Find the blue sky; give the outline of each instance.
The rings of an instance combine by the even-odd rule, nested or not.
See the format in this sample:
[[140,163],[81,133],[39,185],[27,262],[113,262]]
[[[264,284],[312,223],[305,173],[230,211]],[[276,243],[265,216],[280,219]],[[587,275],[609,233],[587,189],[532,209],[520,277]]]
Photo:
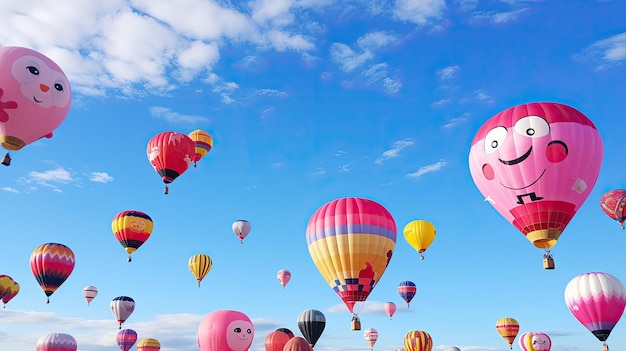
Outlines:
[[[316,351],[369,350],[361,332],[350,332],[350,314],[316,269],[306,248],[305,231],[309,217],[324,203],[343,196],[367,197],[384,205],[395,218],[399,231],[413,219],[429,219],[439,231],[423,262],[400,234],[388,269],[361,310],[363,329],[374,327],[380,334],[374,350],[398,349],[407,331],[417,329],[429,332],[438,351],[454,344],[464,351],[503,351],[509,348],[494,328],[500,317],[516,317],[523,331],[542,331],[551,335],[554,351],[596,351],[601,345],[568,311],[562,295],[566,285],[575,275],[600,270],[626,281],[625,231],[603,214],[598,202],[604,191],[625,187],[622,124],[626,107],[626,3],[621,1],[423,0],[370,1],[292,0],[224,1],[191,0],[65,1],[63,6],[46,0],[1,2],[0,46],[21,45],[43,52],[63,68],[73,87],[73,106],[67,118],[53,136],[12,153],[13,165],[0,169],[3,220],[0,271],[21,283],[21,292],[0,313],[0,350],[32,350],[39,337],[50,332],[71,333],[82,351],[114,350],[118,328],[108,305],[115,296],[126,295],[135,298],[137,308],[125,324],[144,338],[158,338],[164,351],[196,350],[195,336],[201,317],[214,310],[233,309],[246,313],[256,326],[252,351],[262,351],[265,334],[284,326],[299,334],[296,318],[305,309],[318,309],[326,315],[327,325]],[[472,136],[489,117],[508,107],[531,101],[554,101],[571,105],[587,115],[597,125],[605,145],[604,163],[593,191],[552,250],[557,266],[552,272],[542,269],[542,254],[483,200],[469,173],[468,156]],[[146,156],[146,142],[157,133],[170,130],[188,133],[198,128],[215,137],[212,152],[172,183],[168,196]],[[29,268],[31,250],[46,242],[61,242],[76,252],[76,270],[47,303]],[[155,220],[153,236],[126,263],[126,254],[111,232],[111,221],[118,212],[130,209],[146,212]],[[189,256],[206,252],[214,262],[200,289],[186,266]],[[408,310],[395,290],[402,280],[413,280],[419,289]],[[231,230],[233,220],[249,219],[253,229],[242,245]],[[619,322],[608,341],[614,347],[626,344],[626,325]],[[100,293],[88,306],[80,293],[85,285],[95,285]],[[293,277],[284,290],[274,276],[279,269],[290,269]],[[383,303],[393,300],[399,308],[391,321],[384,313]]]

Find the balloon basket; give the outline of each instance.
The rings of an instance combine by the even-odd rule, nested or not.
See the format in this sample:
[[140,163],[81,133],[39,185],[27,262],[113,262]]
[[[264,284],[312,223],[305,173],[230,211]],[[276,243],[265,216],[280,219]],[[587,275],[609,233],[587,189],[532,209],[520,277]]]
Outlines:
[[554,261],[553,257],[549,254],[548,253],[544,255],[543,262],[544,269],[549,270],[553,270],[555,267]]
[[609,348],[607,344],[605,342],[602,347],[602,350],[605,351],[609,351]]
[[351,327],[352,331],[357,331],[361,330],[361,323],[358,317],[353,317],[353,318],[351,322]]
[[9,153],[5,153],[7,154],[2,158],[1,163],[2,165],[6,166],[10,166],[11,162],[11,157]]

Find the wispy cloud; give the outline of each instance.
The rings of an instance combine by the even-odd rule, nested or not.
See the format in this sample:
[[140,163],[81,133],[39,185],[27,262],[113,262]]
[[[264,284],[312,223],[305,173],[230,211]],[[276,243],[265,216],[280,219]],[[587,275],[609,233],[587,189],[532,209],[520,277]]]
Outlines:
[[384,151],[383,154],[374,161],[375,164],[380,165],[384,163],[387,160],[400,156],[400,152],[406,148],[413,145],[414,141],[409,138],[399,140],[394,143],[391,149]]
[[481,89],[475,90],[473,95],[474,99],[479,101],[489,103],[493,103],[494,99],[483,90]]
[[20,193],[19,191],[11,187],[2,187],[2,190],[5,192],[16,193]]
[[363,75],[366,77],[369,84],[380,84],[388,93],[392,94],[397,93],[400,89],[402,85],[398,78],[394,78],[390,77],[387,70],[388,66],[386,63],[379,63],[371,66],[363,71]]
[[407,174],[406,177],[409,178],[413,179],[417,179],[426,174],[439,171],[440,170],[445,166],[447,165],[447,161],[441,160],[440,161],[427,165],[420,167],[417,172]]
[[256,95],[262,96],[279,97],[283,97],[287,95],[285,92],[273,89],[256,89],[252,92]]
[[448,129],[454,128],[456,126],[466,121],[467,119],[464,117],[455,117],[457,118],[452,118],[447,121],[443,126],[443,128]]
[[626,32],[617,34],[608,38],[597,41],[586,48],[579,54],[574,57],[583,61],[589,61],[596,65],[596,71],[604,70],[619,64],[626,59]]
[[504,12],[475,12],[473,15],[473,19],[481,21],[486,21],[497,24],[501,24],[510,22],[515,20],[528,11],[529,11],[529,8],[523,8]]
[[186,115],[175,112],[170,109],[166,107],[158,106],[154,106],[149,109],[151,115],[156,118],[161,119],[173,124],[192,124],[205,123],[209,120],[205,117],[193,115]]
[[92,172],[89,177],[89,180],[93,182],[106,183],[113,181],[113,177],[108,174],[109,173],[103,172]]
[[445,0],[395,0],[395,6],[393,13],[396,19],[403,21],[409,22],[423,26],[431,24],[434,24],[440,20],[446,8]]
[[319,167],[321,168],[317,168],[313,173],[313,175],[317,176],[321,176],[325,175],[328,171],[326,169]]
[[358,39],[356,43],[357,50],[352,49],[350,46],[342,43],[333,43],[330,48],[331,59],[340,65],[341,69],[347,72],[350,72],[363,65],[368,61],[374,58],[374,55],[377,50],[397,40],[395,36],[387,32],[377,31],[379,32],[371,32]]
[[58,168],[41,172],[37,171],[33,171],[29,172],[27,176],[21,179],[21,181],[27,184],[34,184],[47,187],[53,188],[55,191],[60,192],[60,189],[57,187],[61,184],[66,184],[78,181],[69,171],[59,166]]
[[459,65],[453,65],[437,70],[436,74],[440,80],[446,80],[450,79],[455,78],[457,73],[459,69]]

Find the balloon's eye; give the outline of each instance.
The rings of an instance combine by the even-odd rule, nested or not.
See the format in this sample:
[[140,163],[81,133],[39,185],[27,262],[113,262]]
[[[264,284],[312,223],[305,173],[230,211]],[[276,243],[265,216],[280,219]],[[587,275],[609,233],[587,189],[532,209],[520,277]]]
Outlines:
[[485,146],[484,144],[485,152],[489,154],[496,150],[503,144],[507,134],[507,129],[504,127],[496,127],[488,132],[485,138]]
[[514,126],[514,129],[516,133],[524,136],[533,138],[545,136],[550,132],[550,128],[548,122],[544,118],[537,116],[529,116],[521,119],[516,122]]
[[238,327],[234,329],[234,332],[237,333],[241,333],[242,329]]
[[61,84],[57,83],[55,83],[54,86],[55,90],[60,91],[58,92],[62,92],[63,90],[63,86]]
[[38,68],[37,68],[33,66],[29,66],[25,68],[28,69],[31,74],[35,75],[39,75],[39,71]]
[[252,333],[252,330],[251,329],[247,329],[247,333],[250,334]]

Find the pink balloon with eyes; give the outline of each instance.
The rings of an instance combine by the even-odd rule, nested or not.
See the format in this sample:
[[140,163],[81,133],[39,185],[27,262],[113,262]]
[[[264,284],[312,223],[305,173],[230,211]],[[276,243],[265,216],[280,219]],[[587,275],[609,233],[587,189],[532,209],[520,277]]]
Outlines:
[[254,336],[254,328],[252,323],[248,316],[241,312],[230,310],[219,310],[207,314],[202,320],[199,327],[197,337],[198,346],[201,351],[248,351],[252,343]]
[[6,150],[17,150],[43,137],[51,137],[53,132],[65,119],[70,109],[72,95],[69,81],[59,66],[46,56],[34,50],[21,47],[6,46],[0,48],[0,143]]

